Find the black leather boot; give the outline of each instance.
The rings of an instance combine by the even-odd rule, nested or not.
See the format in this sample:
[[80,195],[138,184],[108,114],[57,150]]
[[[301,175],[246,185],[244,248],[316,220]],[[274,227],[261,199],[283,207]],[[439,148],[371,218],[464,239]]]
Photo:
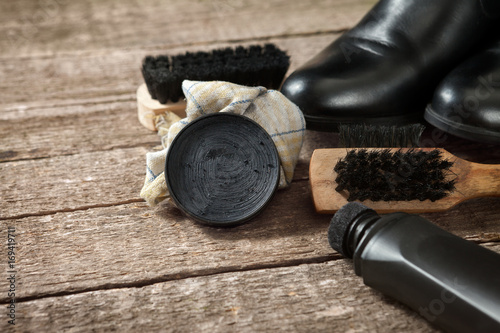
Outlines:
[[448,133],[467,139],[489,143],[500,144],[500,40],[499,40],[460,65],[445,77],[436,90],[432,102],[427,108],[425,114],[425,119],[434,126]]
[[491,40],[490,34],[498,32],[495,16],[500,11],[499,0],[381,0],[354,28],[344,34],[311,60],[292,74],[283,84],[281,91],[303,110],[309,130],[336,130],[339,123],[401,124],[420,120],[436,86],[444,76],[487,40]]

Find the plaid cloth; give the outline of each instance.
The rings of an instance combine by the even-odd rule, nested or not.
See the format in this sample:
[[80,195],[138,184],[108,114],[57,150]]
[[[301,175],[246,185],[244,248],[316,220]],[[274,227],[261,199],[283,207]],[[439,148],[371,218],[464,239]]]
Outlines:
[[247,87],[227,82],[217,81],[206,82],[185,80],[182,85],[183,92],[187,100],[186,111],[187,117],[172,124],[161,117],[156,122],[158,132],[162,137],[163,150],[147,153],[147,172],[144,185],[139,195],[152,207],[169,196],[164,173],[165,161],[169,145],[182,128],[189,123],[202,115],[219,112],[228,112],[246,116],[261,125],[270,135],[276,146],[281,161],[279,188],[285,188],[290,184],[302,145],[305,131],[305,123],[303,115],[299,108],[276,90],[268,90],[263,87]]

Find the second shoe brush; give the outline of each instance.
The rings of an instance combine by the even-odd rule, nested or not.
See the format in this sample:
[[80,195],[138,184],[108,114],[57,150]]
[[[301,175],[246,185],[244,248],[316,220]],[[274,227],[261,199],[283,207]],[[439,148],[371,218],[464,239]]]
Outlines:
[[171,56],[163,55],[145,57],[142,67],[142,73],[149,92],[152,98],[163,104],[169,102],[176,102],[184,97],[181,87],[182,81],[186,79],[197,81],[210,81],[214,80],[227,81],[238,84],[251,86],[260,85],[272,89],[278,89],[289,66],[289,56],[273,44],[267,44],[263,46],[255,45],[247,47],[239,46],[235,49],[229,48],[219,49],[208,52],[188,53]]
[[281,84],[290,64],[290,59],[286,52],[280,49],[275,44],[267,44],[263,45],[252,45],[247,47],[239,46],[235,48],[228,48],[218,49],[207,52],[187,52],[183,54],[171,55],[145,56],[141,70],[145,83],[140,86],[137,91],[138,113],[140,122],[147,128],[153,131],[157,130],[155,118],[169,111],[181,118],[185,116],[184,110],[185,106],[184,95],[181,87],[183,80],[204,81],[226,81],[247,86],[263,86],[269,89],[278,89]]
[[444,211],[463,201],[477,197],[500,196],[500,165],[493,165],[474,163],[459,158],[442,149],[433,148],[359,149],[335,148],[314,150],[310,164],[310,181],[316,212],[332,214],[350,201],[361,201],[366,205],[380,213],[399,211],[418,213]]

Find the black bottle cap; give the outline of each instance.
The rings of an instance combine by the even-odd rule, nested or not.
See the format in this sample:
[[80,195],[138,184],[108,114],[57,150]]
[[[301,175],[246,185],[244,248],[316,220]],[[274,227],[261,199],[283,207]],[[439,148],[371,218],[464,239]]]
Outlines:
[[359,216],[367,212],[373,212],[373,210],[358,202],[352,202],[345,205],[337,211],[331,220],[328,232],[328,238],[330,246],[339,253],[346,257],[352,258],[352,254],[347,249],[347,239],[351,225]]
[[244,116],[221,112],[200,117],[189,124],[179,132],[169,147],[166,161],[165,174],[170,195],[180,209],[200,222],[215,226],[230,226],[240,224],[254,217],[269,203],[279,184],[280,172],[280,159],[272,138],[259,124]]

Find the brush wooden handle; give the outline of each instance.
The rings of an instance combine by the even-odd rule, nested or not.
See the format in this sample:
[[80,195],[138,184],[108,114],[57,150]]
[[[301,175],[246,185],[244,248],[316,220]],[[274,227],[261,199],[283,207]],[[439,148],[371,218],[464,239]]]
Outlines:
[[[468,162],[453,155],[443,149],[439,149],[442,153],[443,158],[455,162],[450,170],[454,174],[449,177],[456,177],[456,190],[444,198],[433,202],[429,200],[395,201],[363,201],[364,204],[380,213],[386,213],[398,211],[413,213],[438,212],[446,210],[465,200],[479,197],[494,196],[500,196],[500,165],[491,165]],[[344,205],[348,203],[347,198],[349,193],[336,191],[337,184],[335,180],[337,176],[334,168],[339,159],[344,157],[350,149],[342,148],[318,149],[313,152],[310,164],[310,182],[313,200],[317,213],[333,214]],[[419,150],[431,151],[436,148],[422,148]],[[379,148],[368,148],[373,149],[381,150]],[[392,149],[395,151],[400,149]]]
[[481,197],[491,197],[500,196],[500,165],[483,164],[470,162],[456,157],[453,157],[456,159],[452,169],[457,175],[456,192],[459,192],[463,196],[464,200]]
[[186,102],[182,100],[176,103],[166,104],[162,104],[158,101],[153,99],[149,93],[146,84],[143,84],[138,87],[136,94],[138,106],[138,117],[141,124],[145,127],[152,131],[157,131],[155,124],[155,117],[159,115],[163,114],[167,112],[172,112],[180,118],[186,117],[185,109],[186,107]]

